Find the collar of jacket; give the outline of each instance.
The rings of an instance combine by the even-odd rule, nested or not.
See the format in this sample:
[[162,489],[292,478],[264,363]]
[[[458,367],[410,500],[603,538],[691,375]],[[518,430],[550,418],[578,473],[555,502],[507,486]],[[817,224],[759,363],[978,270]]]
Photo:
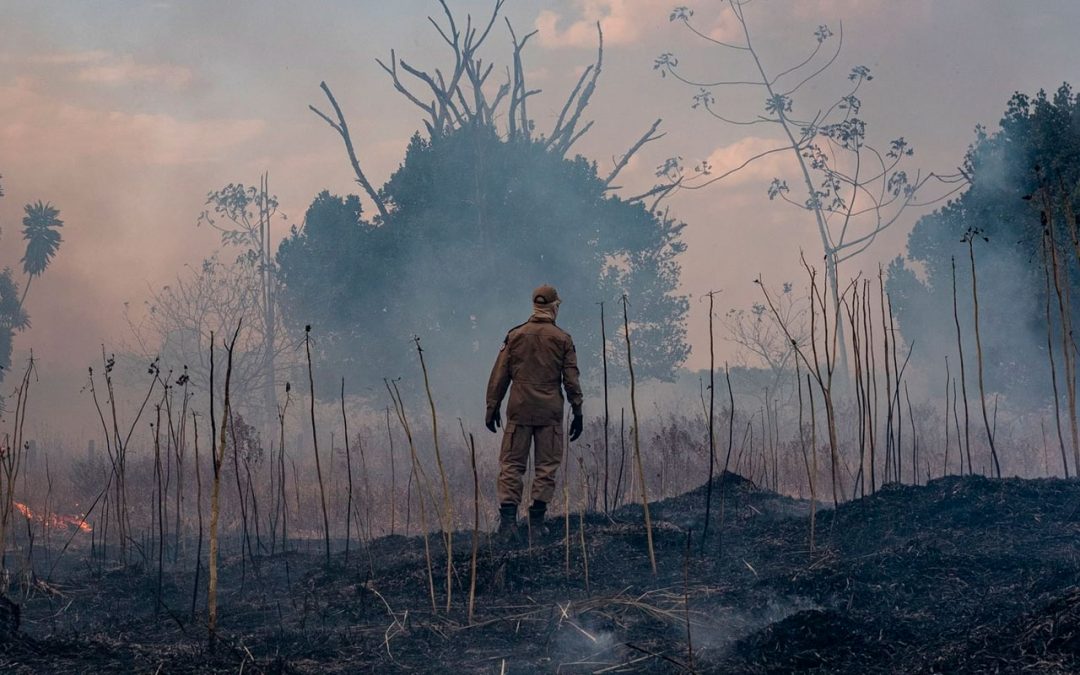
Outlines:
[[542,322],[555,324],[555,320],[550,317],[543,316],[537,315],[532,315],[529,320],[531,322]]

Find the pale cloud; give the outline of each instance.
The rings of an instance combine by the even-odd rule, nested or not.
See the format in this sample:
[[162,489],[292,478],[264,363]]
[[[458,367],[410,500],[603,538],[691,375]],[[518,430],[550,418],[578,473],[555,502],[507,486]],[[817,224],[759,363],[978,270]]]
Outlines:
[[740,185],[753,183],[760,184],[763,192],[767,183],[775,177],[783,178],[788,170],[794,167],[789,149],[770,153],[752,161],[740,170],[739,167],[749,160],[770,150],[784,147],[784,143],[778,140],[754,136],[749,136],[714,150],[707,159],[711,167],[711,177],[717,177],[729,171],[739,169],[718,183],[718,187]]
[[526,81],[542,81],[550,79],[551,72],[548,68],[544,67],[529,68],[525,74]]
[[741,25],[733,13],[728,8],[716,16],[705,32],[712,39],[730,44],[740,45],[745,43],[745,35]]
[[0,54],[0,63],[42,68],[55,68],[69,73],[77,81],[114,87],[135,84],[154,84],[173,89],[184,89],[195,80],[193,71],[185,66],[166,63],[139,63],[131,54],[118,54],[101,50],[66,52],[49,52],[27,55],[8,53]]
[[24,55],[19,55],[7,53],[0,55],[0,62],[7,63],[18,63],[48,65],[79,65],[104,61],[110,56],[109,52],[98,50],[70,52],[58,52]]
[[44,161],[69,162],[78,158],[109,159],[144,165],[172,165],[214,161],[226,158],[230,149],[254,139],[264,131],[265,123],[258,119],[222,119],[186,120],[165,114],[134,113],[86,107],[55,99],[40,91],[34,79],[23,77],[8,85],[0,85],[0,156],[38,156]]
[[862,14],[876,11],[886,4],[884,0],[802,0],[797,3],[793,3],[796,16],[803,18],[820,18],[824,20],[832,20],[848,18],[853,15]]
[[[666,23],[673,8],[678,4],[678,0],[576,0],[577,10],[574,17],[569,17],[552,10],[541,10],[534,25],[539,30],[538,38],[544,47],[595,47],[597,42],[596,22],[601,24],[606,44],[627,45],[639,42],[657,22]],[[697,28],[713,39],[731,43],[740,43],[743,38],[742,28],[726,3],[715,16],[705,17],[700,14],[694,18]]]
[[78,70],[76,77],[81,81],[114,86],[132,84],[155,83],[174,89],[181,89],[190,85],[194,78],[192,71],[187,67],[169,64],[145,64],[136,62],[130,55],[109,58],[106,62],[86,66]]
[[534,26],[539,32],[537,37],[544,47],[595,47],[597,43],[596,22],[601,24],[606,44],[623,45],[635,43],[640,39],[651,24],[650,17],[663,15],[665,19],[672,6],[671,0],[575,0],[579,10],[576,18],[568,19],[556,11],[544,10],[539,13]]

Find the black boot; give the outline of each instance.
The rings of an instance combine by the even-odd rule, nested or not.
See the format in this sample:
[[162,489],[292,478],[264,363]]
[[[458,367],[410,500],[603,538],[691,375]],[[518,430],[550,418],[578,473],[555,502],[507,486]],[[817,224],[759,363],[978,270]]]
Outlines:
[[539,500],[535,500],[528,510],[528,514],[530,534],[534,541],[541,539],[547,534],[548,530],[544,523],[547,503]]
[[500,519],[498,529],[496,535],[499,542],[506,544],[511,544],[516,542],[518,535],[518,527],[517,520],[518,504],[509,503],[500,505]]

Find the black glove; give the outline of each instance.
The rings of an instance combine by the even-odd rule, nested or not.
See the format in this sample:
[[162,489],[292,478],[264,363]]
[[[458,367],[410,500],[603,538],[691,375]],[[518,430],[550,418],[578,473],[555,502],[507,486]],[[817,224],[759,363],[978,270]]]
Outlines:
[[497,433],[497,428],[501,426],[502,422],[501,415],[499,408],[496,408],[486,416],[485,425],[487,429],[493,433]]
[[577,440],[581,435],[583,431],[583,417],[581,408],[573,409],[573,416],[570,427],[570,435],[569,440],[572,442]]

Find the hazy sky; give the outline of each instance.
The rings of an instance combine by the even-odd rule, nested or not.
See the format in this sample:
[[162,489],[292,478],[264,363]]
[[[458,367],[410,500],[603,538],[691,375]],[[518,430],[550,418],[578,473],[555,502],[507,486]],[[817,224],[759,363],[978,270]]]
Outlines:
[[[319,81],[331,84],[346,111],[365,171],[379,185],[397,165],[421,114],[394,91],[375,61],[393,49],[418,66],[445,65],[447,56],[425,16],[440,11],[435,0],[288,2],[6,0],[0,30],[0,165],[6,197],[0,200],[0,265],[18,266],[22,204],[42,198],[60,207],[65,224],[61,254],[28,295],[33,329],[17,337],[17,349],[35,348],[47,373],[75,380],[105,344],[125,340],[124,303],[138,313],[149,288],[160,286],[213,250],[218,237],[195,224],[207,191],[232,181],[253,182],[266,170],[290,220],[279,224],[279,235],[300,218],[317,191],[357,192],[339,138],[306,108],[322,102]],[[796,102],[808,106],[843,91],[850,66],[868,64],[876,77],[862,92],[863,114],[879,142],[902,134],[917,148],[911,167],[950,173],[959,163],[977,122],[995,126],[1011,93],[1080,82],[1075,50],[1080,4],[1071,0],[1020,2],[969,0],[756,0],[746,10],[767,67],[776,72],[807,53],[818,23],[845,30],[844,50],[833,70]],[[607,39],[604,71],[590,111],[597,127],[575,149],[607,166],[659,116],[668,135],[647,148],[625,174],[627,189],[650,185],[654,167],[673,154],[691,163],[708,156],[718,171],[769,145],[771,129],[726,126],[689,107],[695,90],[657,75],[652,60],[662,52],[675,52],[689,72],[718,80],[747,70],[740,56],[702,44],[667,19],[675,0],[510,0],[505,11],[519,30],[540,29],[525,55],[529,85],[545,90],[529,109],[541,127],[550,126],[578,74],[595,56],[594,20],[602,21]],[[776,282],[796,278],[798,250],[820,257],[820,245],[807,215],[767,200],[764,192],[772,175],[791,173],[787,162],[762,164],[708,190],[681,194],[670,203],[674,214],[686,221],[683,289],[692,295],[723,288],[717,310],[747,305],[758,297],[751,281],[760,272]],[[911,211],[861,259],[868,269],[898,254],[917,214]],[[723,38],[734,28],[722,2],[684,0],[703,29]],[[762,102],[754,92],[718,89],[717,109],[757,112]],[[489,57],[505,65],[510,38],[500,24],[489,41]],[[489,13],[491,1],[450,0],[459,15]],[[694,301],[690,338],[704,345],[704,304]],[[567,321],[575,321],[572,297],[564,308]],[[704,364],[700,348],[689,365]]]

